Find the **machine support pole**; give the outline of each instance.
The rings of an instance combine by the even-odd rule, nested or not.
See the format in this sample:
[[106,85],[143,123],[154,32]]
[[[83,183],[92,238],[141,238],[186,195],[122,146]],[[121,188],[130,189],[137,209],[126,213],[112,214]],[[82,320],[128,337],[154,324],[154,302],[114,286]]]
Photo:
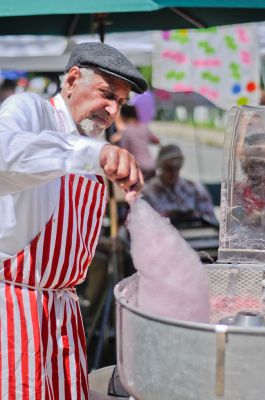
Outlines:
[[223,325],[217,325],[216,328],[216,375],[215,388],[216,396],[221,397],[225,396],[224,395],[225,387],[225,349],[227,338],[227,326]]

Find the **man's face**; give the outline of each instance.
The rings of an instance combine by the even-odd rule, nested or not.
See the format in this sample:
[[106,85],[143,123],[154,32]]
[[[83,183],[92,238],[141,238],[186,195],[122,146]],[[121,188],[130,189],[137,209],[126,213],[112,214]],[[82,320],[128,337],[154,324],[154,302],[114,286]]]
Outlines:
[[96,72],[92,75],[90,83],[86,83],[81,77],[81,73],[79,67],[73,67],[68,74],[63,92],[66,93],[67,103],[73,118],[80,132],[86,135],[97,135],[99,134],[113,123],[119,111],[121,105],[127,101],[130,89],[130,85],[122,80],[106,74],[101,74]]
[[174,186],[178,179],[180,170],[182,165],[182,160],[181,160],[177,158],[173,158],[164,161],[161,167],[162,173],[162,179],[166,185],[170,186]]

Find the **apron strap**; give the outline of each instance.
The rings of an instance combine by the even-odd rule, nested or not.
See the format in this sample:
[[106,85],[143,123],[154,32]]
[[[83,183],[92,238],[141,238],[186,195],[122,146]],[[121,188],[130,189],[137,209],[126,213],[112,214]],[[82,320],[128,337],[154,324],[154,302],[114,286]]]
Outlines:
[[40,291],[39,292],[45,291],[49,292],[50,291],[56,292],[57,297],[58,299],[62,297],[64,293],[65,294],[67,294],[73,299],[71,300],[77,301],[78,297],[76,291],[77,290],[73,287],[55,288],[46,288],[39,286],[34,286],[28,285],[24,283],[20,283],[13,281],[0,278],[0,282],[13,285],[15,286],[24,287],[28,289]]

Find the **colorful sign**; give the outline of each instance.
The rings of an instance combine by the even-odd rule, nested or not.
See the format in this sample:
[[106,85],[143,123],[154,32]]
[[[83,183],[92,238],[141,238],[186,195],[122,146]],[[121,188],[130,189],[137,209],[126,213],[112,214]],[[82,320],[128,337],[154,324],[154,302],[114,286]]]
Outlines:
[[153,59],[153,72],[152,83],[155,88],[176,92],[198,92],[220,108],[228,109],[236,105],[257,105],[259,100],[259,83],[260,77],[256,30],[256,24],[248,24],[205,29],[183,30],[168,31],[157,34],[155,38],[155,47]]

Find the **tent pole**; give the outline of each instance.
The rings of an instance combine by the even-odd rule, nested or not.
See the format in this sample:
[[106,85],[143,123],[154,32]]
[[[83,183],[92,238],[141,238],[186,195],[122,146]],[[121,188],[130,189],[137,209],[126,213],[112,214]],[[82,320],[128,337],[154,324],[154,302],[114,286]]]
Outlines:
[[70,24],[68,28],[65,36],[68,37],[70,37],[74,35],[78,22],[80,18],[80,14],[75,14],[72,19]]
[[174,13],[178,15],[195,26],[195,27],[200,28],[207,28],[207,25],[203,23],[197,19],[196,19],[189,14],[186,10],[182,8],[170,7],[169,9]]
[[94,15],[94,19],[95,31],[99,34],[100,40],[103,44],[105,40],[105,28],[107,24],[107,13],[98,13]]

